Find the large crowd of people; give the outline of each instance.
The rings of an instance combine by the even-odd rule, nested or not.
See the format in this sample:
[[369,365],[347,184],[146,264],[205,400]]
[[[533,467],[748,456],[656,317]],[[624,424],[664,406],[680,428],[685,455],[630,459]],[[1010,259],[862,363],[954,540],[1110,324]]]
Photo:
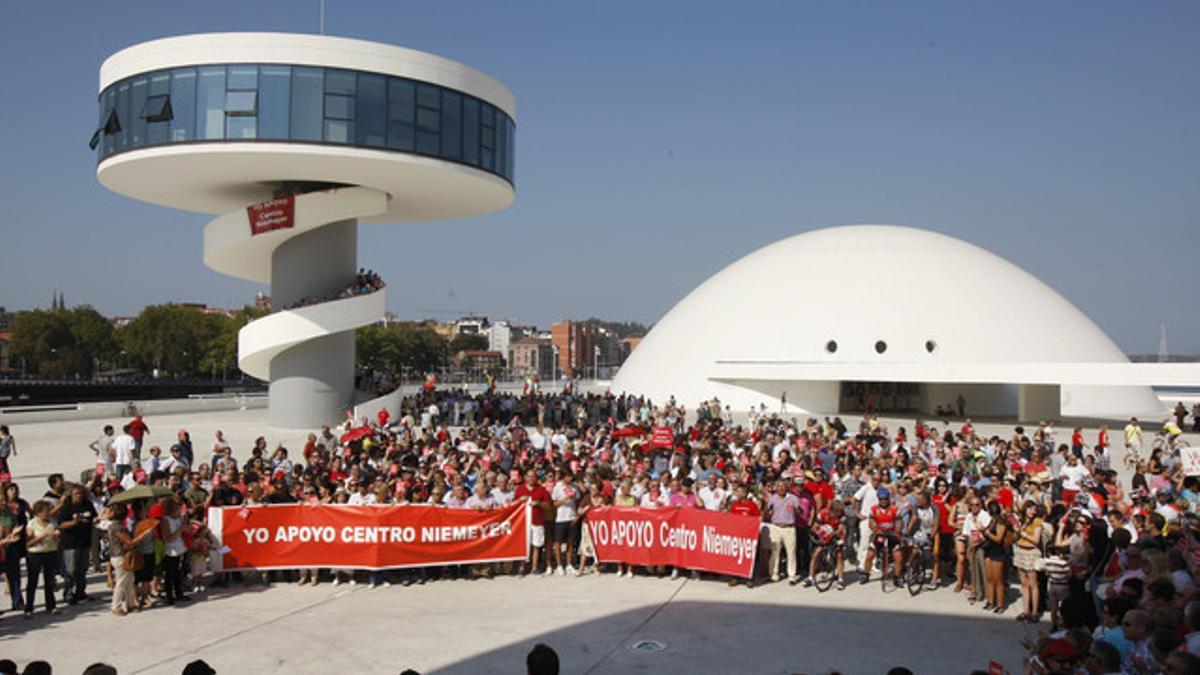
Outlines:
[[[899,579],[906,557],[925,554],[933,568],[928,583],[983,611],[1009,614],[1044,630],[1028,644],[1030,672],[1200,673],[1200,477],[1185,475],[1179,454],[1169,443],[1152,448],[1136,418],[1128,421],[1115,448],[1103,426],[1093,441],[1077,428],[1061,439],[1051,420],[1000,436],[979,434],[969,418],[889,428],[870,412],[848,426],[838,417],[804,419],[759,409],[740,422],[716,399],[689,411],[679,403],[605,394],[431,391],[405,398],[400,419],[348,420],[344,429],[321,428],[295,453],[260,436],[251,448],[232,448],[219,431],[210,443],[194,442],[182,428],[167,450],[144,444],[149,428],[140,417],[91,443],[97,462],[74,483],[55,473],[41,498],[28,499],[10,482],[0,498],[0,540],[12,609],[25,614],[93,600],[84,583],[89,566],[107,574],[113,615],[184,602],[213,584],[262,583],[405,585],[461,576],[532,575],[701,576],[697,571],[597,563],[586,525],[588,510],[602,506],[679,507],[733,512],[761,519],[760,553],[754,578],[727,583],[811,585],[818,555],[827,546],[836,553],[835,588],[889,574]],[[284,503],[431,504],[448,508],[487,509],[525,499],[532,505],[532,555],[521,563],[374,571],[302,570],[233,574],[221,572],[216,540],[205,524],[206,507]],[[658,447],[634,430],[670,427],[672,447]],[[363,424],[372,431],[345,443],[342,432]],[[1132,456],[1129,480],[1120,480],[1114,466]],[[16,446],[7,429],[0,430],[0,449]]]

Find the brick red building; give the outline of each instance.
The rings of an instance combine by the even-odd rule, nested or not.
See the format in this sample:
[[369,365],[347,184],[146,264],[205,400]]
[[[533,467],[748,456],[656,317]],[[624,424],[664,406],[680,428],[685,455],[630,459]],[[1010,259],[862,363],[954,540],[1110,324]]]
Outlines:
[[551,328],[551,339],[553,346],[558,348],[558,362],[560,373],[575,378],[586,378],[595,376],[594,370],[598,333],[597,325],[567,320],[554,323]]

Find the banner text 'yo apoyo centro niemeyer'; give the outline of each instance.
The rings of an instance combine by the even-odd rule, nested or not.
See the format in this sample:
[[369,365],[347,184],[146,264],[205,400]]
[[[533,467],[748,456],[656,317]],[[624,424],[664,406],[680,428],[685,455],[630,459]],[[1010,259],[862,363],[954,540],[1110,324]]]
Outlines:
[[589,530],[599,561],[628,563],[638,565],[667,565],[748,578],[752,576],[761,524],[758,518],[693,508],[644,509],[635,507],[606,507],[591,509],[586,516]]
[[525,501],[493,510],[452,509],[425,505],[377,506],[313,505],[306,504],[209,509],[210,530],[221,540],[223,569],[340,568],[376,569],[436,565],[465,564],[524,559],[527,555],[529,513]]

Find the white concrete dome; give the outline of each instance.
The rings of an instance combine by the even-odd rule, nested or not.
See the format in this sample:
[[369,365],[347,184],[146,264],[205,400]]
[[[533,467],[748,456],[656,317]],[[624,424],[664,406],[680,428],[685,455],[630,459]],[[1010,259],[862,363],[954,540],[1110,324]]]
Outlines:
[[[797,235],[759,249],[726,267],[688,294],[654,326],[623,366],[612,384],[613,391],[644,394],[661,401],[672,395],[690,407],[715,396],[738,411],[764,403],[775,411],[785,390],[791,411],[837,413],[839,382],[744,380],[719,376],[721,362],[845,365],[848,370],[903,368],[944,372],[957,363],[976,368],[981,364],[1129,363],[1123,353],[1093,322],[1057,292],[1012,263],[964,241],[926,230],[884,225],[859,225],[822,229]],[[1162,410],[1149,387],[1062,387],[1062,413],[1074,415],[1123,415]],[[1009,414],[1016,409],[1016,386],[953,385],[932,378],[923,406],[952,401],[961,391],[971,401],[967,414]]]

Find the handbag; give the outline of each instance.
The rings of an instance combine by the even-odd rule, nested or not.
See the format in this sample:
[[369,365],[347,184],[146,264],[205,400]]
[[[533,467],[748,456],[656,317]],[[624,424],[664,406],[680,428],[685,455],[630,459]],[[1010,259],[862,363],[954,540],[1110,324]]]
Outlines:
[[122,568],[127,571],[135,572],[143,568],[144,562],[143,556],[136,550],[130,550],[125,553],[122,559]]

